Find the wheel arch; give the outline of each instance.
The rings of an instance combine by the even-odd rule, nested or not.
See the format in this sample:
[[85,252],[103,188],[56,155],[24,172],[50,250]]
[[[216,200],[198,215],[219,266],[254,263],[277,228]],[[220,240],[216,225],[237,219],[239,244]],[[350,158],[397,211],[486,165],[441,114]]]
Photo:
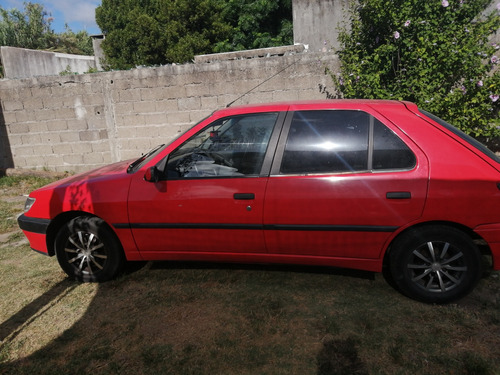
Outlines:
[[474,243],[475,243],[482,255],[493,256],[490,248],[485,240],[470,228],[464,225],[455,222],[443,221],[431,221],[429,222],[423,222],[410,226],[406,228],[400,232],[394,237],[391,240],[385,251],[383,259],[383,268],[387,268],[389,266],[391,249],[393,245],[397,240],[411,231],[417,230],[425,227],[442,226],[453,228],[461,231],[470,237]]
[[102,220],[106,226],[113,235],[118,243],[120,244],[121,250],[123,253],[123,248],[120,241],[118,236],[111,225],[108,224],[105,220],[98,216],[84,211],[67,211],[69,212],[64,212],[55,217],[51,222],[47,230],[46,239],[48,254],[50,256],[55,256],[55,242],[57,235],[63,226],[74,218],[82,216],[92,217],[96,217]]

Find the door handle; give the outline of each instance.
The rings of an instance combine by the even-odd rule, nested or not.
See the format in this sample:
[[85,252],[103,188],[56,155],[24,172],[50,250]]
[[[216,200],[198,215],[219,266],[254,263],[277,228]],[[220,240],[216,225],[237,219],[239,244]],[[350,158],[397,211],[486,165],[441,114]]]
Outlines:
[[401,191],[397,191],[399,192],[387,192],[386,194],[386,198],[389,199],[410,199],[411,197],[411,192]]
[[255,195],[252,193],[235,193],[233,196],[234,199],[237,200],[251,200],[255,199]]

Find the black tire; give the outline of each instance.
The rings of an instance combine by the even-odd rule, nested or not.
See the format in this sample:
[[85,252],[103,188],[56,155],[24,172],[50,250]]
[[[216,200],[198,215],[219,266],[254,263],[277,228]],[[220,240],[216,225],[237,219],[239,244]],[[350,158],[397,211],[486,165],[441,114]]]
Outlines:
[[477,247],[469,236],[460,230],[445,226],[435,226],[415,229],[405,233],[394,242],[390,254],[390,267],[393,280],[402,293],[413,299],[428,303],[448,303],[461,298],[470,292],[478,282],[482,274],[482,264],[481,255]]
[[61,228],[55,240],[55,248],[58,261],[62,269],[71,277],[84,282],[102,282],[107,281],[113,278],[122,270],[125,260],[121,246],[117,238],[106,225],[104,221],[96,217],[85,216],[81,216],[73,219]]

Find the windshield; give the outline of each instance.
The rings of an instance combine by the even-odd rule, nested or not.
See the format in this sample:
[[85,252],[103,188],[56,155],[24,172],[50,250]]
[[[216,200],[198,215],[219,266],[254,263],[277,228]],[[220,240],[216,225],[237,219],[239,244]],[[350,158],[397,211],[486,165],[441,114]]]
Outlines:
[[457,128],[436,116],[426,111],[419,109],[420,112],[433,120],[455,134],[475,148],[484,154],[498,163],[500,163],[500,157],[491,150],[485,145],[469,135],[463,132]]

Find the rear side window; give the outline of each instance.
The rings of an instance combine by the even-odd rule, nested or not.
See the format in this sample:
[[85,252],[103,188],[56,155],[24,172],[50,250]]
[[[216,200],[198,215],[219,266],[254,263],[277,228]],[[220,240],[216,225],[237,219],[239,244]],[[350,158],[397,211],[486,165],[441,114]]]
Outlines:
[[410,169],[417,163],[414,154],[394,132],[372,116],[365,112],[349,110],[324,110],[322,111],[299,111],[294,113],[284,151],[280,172],[282,174],[302,174],[355,172],[375,170]]
[[412,169],[416,164],[416,159],[413,153],[397,135],[378,120],[374,119],[373,134],[373,161],[371,169],[376,170],[403,169]]

